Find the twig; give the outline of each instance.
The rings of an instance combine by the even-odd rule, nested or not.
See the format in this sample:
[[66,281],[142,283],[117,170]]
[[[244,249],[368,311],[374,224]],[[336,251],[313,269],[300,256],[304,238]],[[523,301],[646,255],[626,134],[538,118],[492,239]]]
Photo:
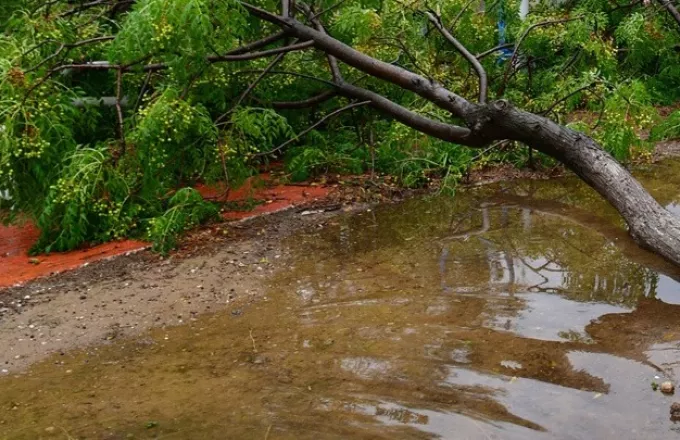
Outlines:
[[[95,43],[103,41],[108,41],[113,40],[116,36],[103,36],[80,41],[70,44],[63,44],[58,48],[56,52],[48,56],[39,63],[31,68],[24,71],[24,73],[28,73],[38,69],[52,59],[60,55],[62,51],[66,50],[67,54],[71,49],[83,46],[88,44]],[[24,56],[34,50],[34,48],[29,51],[22,56]],[[35,48],[40,47],[39,45]]]
[[[277,70],[270,70],[269,73],[272,74],[277,74],[294,76],[302,78],[320,82],[335,88],[336,84],[330,81],[310,75],[291,71]],[[237,74],[261,73],[264,69],[245,69],[233,73]]]
[[265,102],[253,97],[256,101],[265,103],[275,109],[301,109],[311,107],[331,99],[337,95],[336,90],[328,90],[309,98],[296,101],[277,101]]
[[[236,101],[227,112],[218,117],[214,124],[219,125],[242,103],[242,102],[252,91],[257,85],[276,65],[280,63],[285,56],[287,52],[283,52],[275,57],[275,58],[249,85],[245,91],[240,94]],[[295,44],[299,40],[295,39],[291,45]],[[286,0],[284,0],[285,4]]]
[[315,19],[324,14],[338,7],[347,1],[348,0],[339,0],[339,1],[315,14],[311,17],[311,19]]
[[544,115],[550,112],[561,103],[565,101],[575,95],[596,85],[597,83],[594,82],[582,87],[577,89],[560,99],[556,101],[547,109],[538,113],[539,114]]
[[455,28],[458,22],[462,17],[464,13],[475,0],[468,0],[468,1],[462,8],[458,13],[449,26],[449,29],[452,33]]
[[508,63],[504,73],[503,82],[499,91],[499,95],[503,95],[509,78],[509,74],[512,67],[516,60],[520,46],[524,40],[533,29],[555,24],[560,24],[581,19],[583,17],[580,16],[576,17],[554,20],[543,21],[529,26],[520,37],[516,44],[511,58]]
[[296,135],[292,138],[283,143],[277,147],[267,152],[263,152],[255,154],[254,157],[258,157],[265,156],[272,154],[282,149],[288,145],[298,140],[305,135],[329,119],[344,111],[352,109],[361,106],[366,105],[371,103],[371,101],[363,101],[361,102],[353,103],[338,109],[332,112],[325,116],[314,124]]
[[471,64],[479,79],[479,102],[482,104],[486,103],[487,97],[488,84],[487,75],[485,69],[474,55],[468,51],[466,47],[457,40],[443,25],[439,16],[433,12],[429,11],[424,13],[429,20],[448,42]]
[[141,104],[142,100],[150,81],[150,79],[153,73],[152,71],[148,71],[147,74],[140,90],[140,92],[136,101],[133,108],[133,114],[137,114],[136,113],[138,109]]
[[255,338],[254,340],[252,329],[250,329],[249,332],[250,338],[252,342],[253,350],[254,352],[258,352],[257,351],[255,343]]
[[479,60],[486,57],[486,56],[490,55],[495,52],[500,51],[504,49],[510,48],[514,46],[512,43],[507,43],[505,44],[499,45],[495,47],[476,55],[476,58]]
[[679,26],[680,24],[680,13],[670,0],[658,0],[658,3],[664,7],[678,24]]
[[286,31],[281,31],[272,35],[241,46],[226,53],[226,55],[236,55],[246,53],[266,46],[282,39],[286,36]]
[[118,69],[117,73],[116,96],[116,109],[118,121],[119,133],[119,139],[121,147],[121,154],[125,153],[125,141],[124,122],[122,108],[121,104],[122,94],[122,77],[123,73],[122,69]]

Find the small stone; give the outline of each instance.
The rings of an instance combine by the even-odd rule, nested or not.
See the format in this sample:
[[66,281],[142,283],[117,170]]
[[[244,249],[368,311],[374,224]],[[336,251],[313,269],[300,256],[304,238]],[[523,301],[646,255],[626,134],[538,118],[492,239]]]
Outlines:
[[670,410],[671,419],[674,420],[680,420],[680,402],[675,402],[671,405]]
[[674,386],[672,382],[668,381],[661,383],[660,389],[662,393],[668,394],[672,394],[674,391]]
[[55,427],[51,426],[46,428],[45,427],[45,432],[49,434],[54,433],[56,431]]

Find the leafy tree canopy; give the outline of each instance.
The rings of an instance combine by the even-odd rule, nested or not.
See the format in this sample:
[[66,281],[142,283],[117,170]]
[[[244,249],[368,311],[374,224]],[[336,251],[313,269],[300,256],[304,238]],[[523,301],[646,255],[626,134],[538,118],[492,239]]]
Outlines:
[[[511,142],[497,142],[480,151],[427,136],[395,122],[358,101],[351,104],[334,89],[325,54],[312,50],[313,43],[283,35],[277,26],[257,18],[239,0],[3,0],[0,9],[0,187],[9,190],[12,199],[4,202],[13,214],[24,213],[35,219],[42,233],[34,251],[56,251],[130,235],[153,237],[161,251],[173,246],[176,234],[216,213],[188,188],[198,181],[238,184],[267,160],[283,158],[292,179],[304,179],[317,172],[360,172],[371,169],[398,175],[405,185],[420,185],[437,175],[450,187],[470,167],[501,161],[525,164],[527,149]],[[290,14],[368,55],[418,73],[472,100],[483,92],[591,135],[620,161],[648,156],[650,143],[639,136],[651,130],[651,140],[680,135],[680,112],[652,130],[658,118],[655,106],[673,104],[680,96],[680,25],[669,10],[670,2],[583,0],[535,3],[526,19],[520,19],[518,0],[319,0],[298,6]],[[447,111],[402,89],[342,64],[339,69],[346,82],[366,88],[435,121],[451,120]],[[447,33],[482,65],[489,87],[485,87],[470,60],[447,37]],[[256,0],[251,5],[280,13],[281,5],[270,0]]]

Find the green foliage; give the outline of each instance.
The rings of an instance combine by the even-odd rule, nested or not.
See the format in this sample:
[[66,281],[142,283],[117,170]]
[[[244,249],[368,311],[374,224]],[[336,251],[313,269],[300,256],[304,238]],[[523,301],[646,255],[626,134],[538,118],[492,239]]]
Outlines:
[[219,211],[215,205],[204,201],[200,193],[192,188],[184,188],[177,191],[168,201],[168,209],[164,214],[150,220],[148,229],[147,236],[153,243],[153,249],[158,252],[165,254],[176,246],[178,236],[185,231],[194,227],[209,219],[216,217]]
[[112,62],[126,64],[137,62],[151,54],[169,64],[171,75],[180,82],[187,82],[192,75],[206,68],[206,57],[237,45],[240,36],[242,36],[246,25],[245,12],[235,0],[208,1],[202,0],[139,0],[135,5],[134,10],[126,17],[124,25],[109,49],[109,58]]
[[129,204],[130,188],[129,183],[111,164],[104,147],[97,148],[80,148],[70,155],[60,177],[55,184],[50,187],[44,209],[36,222],[41,231],[40,239],[33,248],[34,252],[62,251],[72,249],[87,241],[101,242],[126,236],[130,230],[136,227],[135,220],[136,207]]
[[332,134],[314,131],[307,136],[304,144],[290,149],[286,157],[286,168],[295,182],[305,180],[317,174],[333,172],[338,173],[358,174],[364,171],[364,164],[367,159],[366,148],[359,144],[352,131],[344,130],[336,130]]
[[658,140],[656,141],[671,139],[676,139],[680,137],[680,110],[676,110],[668,115],[668,116],[664,121],[653,128],[651,135],[652,140]]
[[[397,176],[404,186],[421,186],[438,179],[449,192],[468,170],[503,163],[525,166],[529,149],[517,143],[504,143],[479,151],[433,139],[405,127],[365,106],[338,115],[296,140],[296,134],[348,102],[340,96],[308,109],[274,110],[270,102],[303,100],[328,90],[329,73],[324,54],[310,50],[287,53],[243,100],[241,94],[273,60],[269,57],[233,62],[213,62],[217,56],[279,30],[249,14],[237,0],[141,0],[112,11],[110,2],[4,0],[0,2],[0,190],[9,189],[12,201],[3,201],[14,217],[25,213],[42,231],[34,252],[63,250],[125,236],[142,236],[156,240],[156,249],[165,252],[174,246],[178,233],[210,216],[213,207],[202,203],[197,192],[187,189],[197,183],[223,182],[233,187],[254,174],[268,161],[282,159],[292,180],[304,180],[322,173],[388,173]],[[427,1],[321,0],[313,3],[329,34],[373,57],[417,72],[474,101],[478,94],[478,80],[467,61],[429,23],[422,13],[428,9],[437,12],[455,37],[473,54],[480,54],[499,44],[498,16],[505,17],[505,42],[520,45],[513,65],[498,51],[480,59],[490,79],[489,100],[506,98],[518,107],[541,114],[590,135],[620,160],[632,160],[652,146],[639,135],[651,130],[651,140],[680,136],[680,112],[673,113],[658,126],[655,106],[672,104],[680,98],[680,31],[666,11],[639,3],[616,9],[609,0],[534,4],[525,22],[518,17],[519,0],[488,1],[484,12],[466,0]],[[438,107],[394,85],[341,64],[345,80],[378,93],[413,112],[435,120],[466,125]],[[85,97],[114,97],[120,92],[128,105],[122,107],[122,132],[116,107],[74,104]],[[104,61],[123,66],[119,85],[116,69],[60,68],[65,65]],[[276,12],[279,2],[254,0],[255,6]],[[292,41],[288,38],[257,50],[267,50]],[[295,139],[283,150],[277,148],[289,139]],[[534,162],[553,164],[539,155]]]
[[374,9],[363,8],[360,4],[350,5],[343,9],[343,13],[339,14],[333,25],[332,29],[336,32],[339,38],[354,44],[359,44],[366,43],[381,24],[381,19]]

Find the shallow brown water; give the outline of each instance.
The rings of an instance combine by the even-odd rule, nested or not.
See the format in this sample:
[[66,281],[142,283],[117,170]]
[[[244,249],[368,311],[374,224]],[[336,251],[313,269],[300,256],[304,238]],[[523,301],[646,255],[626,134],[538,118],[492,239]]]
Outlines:
[[[317,233],[288,240],[294,263],[270,279],[267,298],[241,310],[226,310],[179,327],[152,332],[139,339],[55,357],[33,367],[27,374],[0,379],[0,439],[58,438],[116,439],[135,438],[190,439],[428,439],[680,439],[680,427],[669,420],[669,408],[674,399],[652,390],[652,382],[675,380],[680,372],[680,283],[680,272],[631,243],[613,211],[592,192],[572,179],[546,182],[517,182],[460,193],[455,199],[441,197],[413,200],[353,216],[339,217]],[[654,168],[654,177],[640,173],[648,188],[671,209],[680,212],[680,165],[670,163]]]

